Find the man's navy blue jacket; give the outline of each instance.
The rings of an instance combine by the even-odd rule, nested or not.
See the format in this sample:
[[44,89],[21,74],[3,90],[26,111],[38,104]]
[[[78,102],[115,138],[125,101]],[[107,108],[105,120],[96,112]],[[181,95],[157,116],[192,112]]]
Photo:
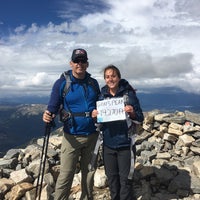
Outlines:
[[[66,83],[66,80],[64,76],[62,76],[54,83],[48,105],[47,110],[57,115],[61,105],[63,102],[64,109],[69,112],[74,113],[79,113],[92,112],[96,107],[96,103],[100,91],[98,81],[91,77],[91,76],[87,71],[84,79],[79,79],[75,78],[72,74],[72,70],[69,70],[69,73],[71,81],[68,92],[63,101],[62,93]],[[64,123],[64,127],[63,129],[65,133],[73,134],[78,135],[88,135],[92,133],[96,132],[96,127],[95,127],[93,118],[90,116],[75,116],[70,118]],[[89,82],[92,80],[95,85],[95,90]]]
[[[125,120],[118,120],[120,121],[116,121],[101,123],[103,124],[102,128],[103,134],[103,142],[105,146],[115,149],[117,149],[125,147],[130,147],[131,140],[128,136],[128,128],[127,121]],[[109,90],[107,85],[103,86],[101,90],[101,94],[98,100],[102,100],[108,98],[112,98],[123,97],[125,93],[126,94],[128,95],[128,102],[125,104],[133,106],[135,113],[135,120],[139,122],[143,122],[144,118],[142,110],[138,99],[136,95],[135,91],[125,79],[121,79],[119,83],[119,87],[115,96],[113,96],[108,92]]]

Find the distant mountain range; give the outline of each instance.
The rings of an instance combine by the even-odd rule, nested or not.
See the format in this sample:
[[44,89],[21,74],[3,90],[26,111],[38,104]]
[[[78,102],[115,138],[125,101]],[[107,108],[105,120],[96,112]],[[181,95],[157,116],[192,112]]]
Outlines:
[[151,94],[145,93],[138,93],[137,95],[140,101],[143,111],[147,111],[155,109],[158,109],[162,111],[163,112],[173,112],[177,110],[179,111],[183,111],[188,110],[192,112],[199,113],[200,113],[200,95],[187,93],[155,93]]
[[[46,105],[42,104],[22,104],[18,105],[0,105],[0,155],[2,154],[11,148],[19,147],[28,144],[32,140],[36,138],[42,137],[44,134],[45,128],[45,124],[42,120],[42,114],[46,107]],[[62,125],[60,123],[56,123],[58,128]]]
[[[5,152],[11,148],[18,147],[26,144],[35,138],[42,137],[44,134],[44,129],[45,125],[42,120],[42,114],[45,109],[48,102],[49,97],[45,96],[44,97],[30,96],[26,97],[20,96],[22,97],[6,98],[0,98],[0,154]],[[183,111],[188,110],[196,113],[200,113],[200,95],[192,94],[184,92],[180,90],[169,88],[165,88],[163,89],[155,90],[148,93],[142,93],[139,91],[137,91],[137,95],[140,101],[141,106],[144,112],[150,111],[154,109],[158,109],[164,112],[168,112]],[[56,120],[57,129],[63,125],[57,121]]]
[[[148,111],[154,109],[159,109],[163,111],[170,111],[172,112],[178,110],[182,111],[187,110],[200,113],[200,95],[196,94],[188,93],[178,88],[170,87],[166,87],[164,88],[156,88],[146,89],[148,88],[142,89],[137,91],[137,95],[140,101],[142,108],[144,111]],[[47,105],[49,98],[49,96],[25,96],[19,95],[21,96],[17,96],[10,98],[11,97],[4,98],[0,98],[0,105],[9,105],[30,104],[43,104]]]

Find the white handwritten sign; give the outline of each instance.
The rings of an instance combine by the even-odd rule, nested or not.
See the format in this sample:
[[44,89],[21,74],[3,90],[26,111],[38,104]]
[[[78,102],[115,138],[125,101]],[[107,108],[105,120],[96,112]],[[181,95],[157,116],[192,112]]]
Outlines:
[[124,109],[124,101],[123,97],[119,97],[121,98],[113,98],[100,101],[97,101],[97,107],[98,113],[97,118],[97,122],[106,122],[120,120],[125,120],[126,118],[126,117]]

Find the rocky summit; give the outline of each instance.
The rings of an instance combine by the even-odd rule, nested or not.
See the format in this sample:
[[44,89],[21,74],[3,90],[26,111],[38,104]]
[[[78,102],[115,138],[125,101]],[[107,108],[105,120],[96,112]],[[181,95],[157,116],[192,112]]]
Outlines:
[[[136,157],[133,181],[133,190],[135,195],[135,199],[140,200],[191,200],[200,199],[200,114],[192,113],[188,111],[182,112],[177,111],[173,113],[161,113],[158,109],[145,113],[145,119],[142,125],[137,127],[136,144]],[[41,174],[39,168],[41,161],[41,155],[44,138],[39,138],[38,140],[22,149],[10,149],[0,160],[0,200],[33,200],[38,199],[35,194],[39,187],[36,188],[38,178]],[[44,176],[41,189],[41,200],[46,200],[53,199],[55,187],[55,183],[60,169],[60,152],[62,136],[62,128],[55,131],[50,135],[47,154],[44,171]],[[105,200],[109,200],[110,196],[102,159],[101,147],[98,158],[98,167],[95,173],[94,184],[94,199]],[[77,163],[77,169],[71,190],[70,200],[79,200],[81,191],[80,185],[81,175],[79,169],[79,163]]]

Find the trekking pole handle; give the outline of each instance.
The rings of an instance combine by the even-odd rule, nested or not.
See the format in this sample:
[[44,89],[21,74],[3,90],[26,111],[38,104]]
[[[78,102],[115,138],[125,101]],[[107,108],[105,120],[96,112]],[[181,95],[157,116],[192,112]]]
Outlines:
[[50,127],[51,128],[52,127],[53,128],[57,127],[56,126],[54,119],[55,118],[54,114],[48,111],[46,111],[46,114],[50,116],[51,116],[51,121],[50,122],[46,122],[46,127]]

